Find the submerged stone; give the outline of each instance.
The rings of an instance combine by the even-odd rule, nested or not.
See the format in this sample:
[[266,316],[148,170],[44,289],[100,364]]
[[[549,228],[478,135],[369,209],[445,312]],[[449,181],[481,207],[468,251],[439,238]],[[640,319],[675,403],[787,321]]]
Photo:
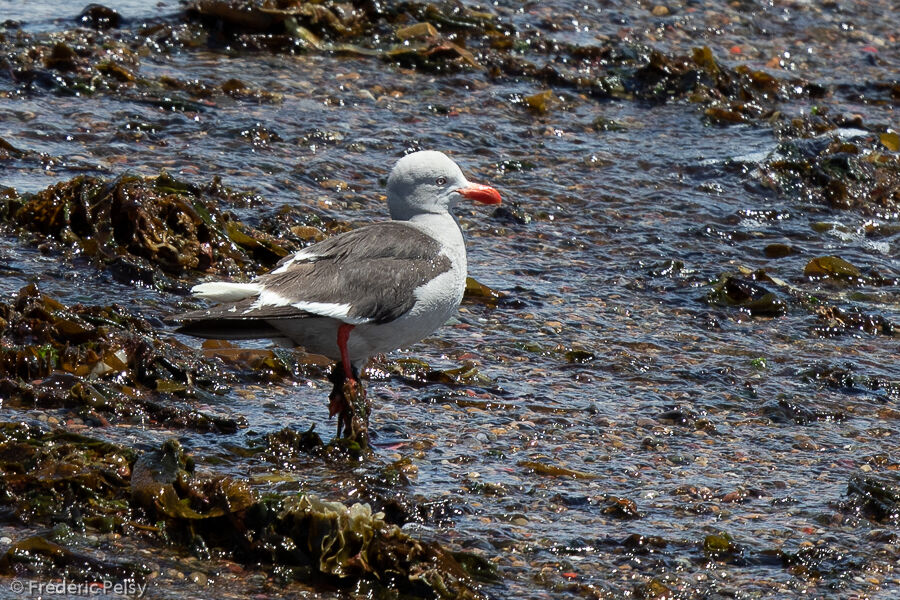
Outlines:
[[[145,569],[135,564],[120,564],[110,561],[102,561],[88,555],[72,551],[65,547],[39,536],[33,536],[12,544],[0,560],[0,574],[8,576],[42,578],[53,577],[62,572],[70,582],[87,583],[114,579],[123,585],[131,584],[136,587],[128,587],[135,592],[145,589]],[[50,590],[49,581],[44,581],[45,587]],[[60,591],[67,591],[67,587],[60,587]]]
[[737,307],[743,309],[752,316],[762,316],[771,317],[783,315],[787,310],[787,305],[774,294],[762,286],[752,281],[734,276],[729,275],[713,286],[707,295],[707,302],[711,304]]
[[714,560],[724,560],[734,556],[740,552],[740,548],[734,543],[729,535],[725,533],[707,535],[704,539],[702,545],[704,553],[710,558]]
[[898,325],[879,314],[867,314],[856,308],[843,308],[836,306],[824,306],[816,308],[815,313],[820,324],[813,329],[816,334],[826,337],[863,332],[874,335],[879,334],[889,336],[895,336],[898,330]]
[[637,507],[636,503],[631,499],[613,496],[609,496],[605,498],[604,504],[603,513],[610,516],[621,519],[638,519],[642,516]]
[[804,270],[804,275],[811,278],[858,279],[861,275],[860,270],[847,261],[836,256],[826,256],[815,258],[808,262]]
[[559,477],[567,477],[575,479],[592,479],[597,477],[593,474],[555,465],[551,465],[536,461],[528,460],[517,462],[518,466],[525,468],[534,473],[540,475]]

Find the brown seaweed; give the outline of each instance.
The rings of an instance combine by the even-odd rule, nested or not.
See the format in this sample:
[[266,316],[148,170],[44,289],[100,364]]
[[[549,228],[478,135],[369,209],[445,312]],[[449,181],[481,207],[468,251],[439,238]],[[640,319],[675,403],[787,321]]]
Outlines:
[[219,370],[213,362],[204,360],[189,348],[159,341],[156,331],[146,320],[130,314],[120,307],[68,306],[40,293],[34,285],[24,287],[12,303],[0,303],[0,391],[10,406],[68,407],[78,410],[86,420],[108,426],[109,420],[148,419],[152,422],[165,422],[170,426],[190,427],[202,431],[236,431],[241,421],[200,412],[178,397],[196,393],[195,388],[212,391],[232,376]]
[[221,275],[252,274],[272,265],[297,247],[235,220],[233,216],[219,207],[219,203],[243,202],[241,195],[226,189],[217,178],[204,187],[181,182],[164,173],[154,178],[123,175],[112,181],[83,176],[52,186],[41,192],[7,203],[5,218],[20,229],[54,242],[106,265],[117,277],[149,284],[163,284],[168,276],[209,272]]

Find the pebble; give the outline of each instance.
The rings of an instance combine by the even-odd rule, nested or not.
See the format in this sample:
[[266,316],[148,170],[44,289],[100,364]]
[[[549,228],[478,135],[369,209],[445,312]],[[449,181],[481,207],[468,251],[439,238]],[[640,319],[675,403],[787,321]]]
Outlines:
[[689,463],[693,460],[690,456],[679,453],[670,454],[666,457],[668,461],[675,465],[684,465]]
[[201,586],[206,586],[208,583],[208,577],[203,573],[199,571],[193,571],[190,575],[190,580],[194,583]]

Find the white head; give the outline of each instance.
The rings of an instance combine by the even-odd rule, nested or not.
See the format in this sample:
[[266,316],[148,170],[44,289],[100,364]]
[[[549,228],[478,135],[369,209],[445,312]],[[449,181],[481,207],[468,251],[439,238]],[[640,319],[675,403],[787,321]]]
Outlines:
[[420,151],[408,155],[400,159],[393,168],[388,179],[387,191],[390,214],[393,220],[408,220],[420,214],[444,214],[449,212],[462,197],[486,204],[498,204],[502,201],[499,193],[493,188],[468,181],[456,163],[444,154],[436,151]]

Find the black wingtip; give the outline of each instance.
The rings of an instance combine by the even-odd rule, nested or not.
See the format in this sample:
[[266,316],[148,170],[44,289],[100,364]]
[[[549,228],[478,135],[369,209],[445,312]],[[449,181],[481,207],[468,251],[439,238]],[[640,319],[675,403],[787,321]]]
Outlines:
[[175,329],[176,333],[202,338],[213,339],[251,339],[284,337],[282,333],[264,321],[250,320],[218,321],[208,320],[210,321],[200,320],[199,321],[185,322]]

